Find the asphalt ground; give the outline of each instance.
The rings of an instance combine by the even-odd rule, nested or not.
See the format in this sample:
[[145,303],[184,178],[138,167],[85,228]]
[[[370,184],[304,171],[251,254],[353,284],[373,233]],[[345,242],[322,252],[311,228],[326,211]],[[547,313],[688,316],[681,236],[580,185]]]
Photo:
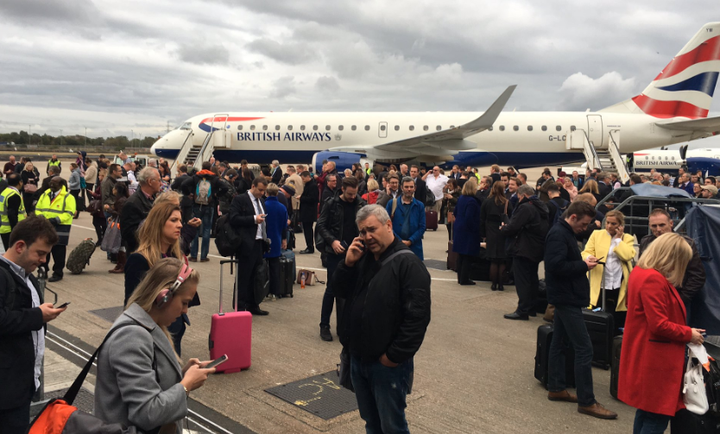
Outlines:
[[[547,401],[545,390],[533,375],[537,327],[544,323],[540,317],[524,321],[506,321],[502,315],[513,311],[518,300],[513,287],[509,285],[504,292],[491,292],[489,282],[480,282],[475,286],[458,286],[454,272],[429,267],[432,278],[432,319],[422,347],[415,358],[415,380],[413,393],[408,398],[407,417],[412,433],[496,433],[519,432],[542,433],[607,433],[632,432],[634,409],[612,398],[609,393],[610,371],[593,368],[596,399],[620,415],[616,421],[606,421],[579,414],[574,404]],[[203,432],[310,433],[321,432],[336,433],[363,432],[364,424],[356,410],[327,421],[267,393],[266,389],[333,371],[339,362],[340,342],[322,342],[319,337],[319,320],[324,284],[302,288],[295,284],[294,297],[261,304],[270,316],[253,318],[252,367],[239,373],[213,375],[202,388],[192,392],[193,421],[202,423],[206,430],[191,424],[191,429]],[[82,359],[100,344],[112,323],[90,311],[120,307],[123,300],[123,277],[107,273],[113,266],[98,248],[82,275],[72,275],[66,271],[64,280],[48,285],[58,293],[59,300],[72,302],[67,311],[49,325],[50,336],[46,364],[48,389],[57,390],[68,386],[79,372]],[[208,342],[211,317],[218,309],[221,258],[211,241],[210,262],[191,264],[202,274],[198,290],[202,304],[189,310],[190,323],[183,340],[183,357],[209,359]],[[445,261],[448,235],[442,224],[437,231],[427,231],[424,241],[425,259]],[[68,254],[82,239],[96,237],[89,214],[82,212],[71,230]],[[322,280],[327,280],[317,252],[313,255],[296,255],[297,267],[314,269]],[[231,305],[231,278],[226,265],[224,303],[226,308]],[[526,170],[531,181],[538,178],[541,169]],[[304,237],[298,233],[296,252],[304,248]],[[94,379],[92,374],[84,386],[92,392]],[[334,314],[331,327],[335,333]]]

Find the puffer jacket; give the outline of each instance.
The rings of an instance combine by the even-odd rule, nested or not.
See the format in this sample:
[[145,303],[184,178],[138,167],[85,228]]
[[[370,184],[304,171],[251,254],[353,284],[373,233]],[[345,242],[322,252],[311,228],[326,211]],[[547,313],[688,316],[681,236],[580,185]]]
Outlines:
[[543,260],[545,243],[545,238],[548,232],[548,215],[549,213],[547,205],[535,196],[528,198],[524,198],[513,212],[509,224],[503,226],[501,230],[507,237],[515,237],[510,247],[508,252],[511,256],[518,257],[522,257],[538,263]]

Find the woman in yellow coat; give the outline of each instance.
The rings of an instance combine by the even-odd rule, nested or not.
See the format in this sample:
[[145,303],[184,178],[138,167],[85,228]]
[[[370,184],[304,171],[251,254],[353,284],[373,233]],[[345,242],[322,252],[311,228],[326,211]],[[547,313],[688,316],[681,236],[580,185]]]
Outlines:
[[623,327],[625,318],[628,280],[632,267],[632,262],[636,253],[634,246],[634,236],[624,233],[624,216],[621,212],[612,210],[607,213],[605,219],[605,229],[595,230],[590,237],[582,254],[583,259],[592,256],[598,259],[600,264],[589,272],[590,288],[590,302],[592,308],[602,305],[601,286],[603,284],[606,293],[607,306],[602,306],[605,312],[613,313],[616,328]]

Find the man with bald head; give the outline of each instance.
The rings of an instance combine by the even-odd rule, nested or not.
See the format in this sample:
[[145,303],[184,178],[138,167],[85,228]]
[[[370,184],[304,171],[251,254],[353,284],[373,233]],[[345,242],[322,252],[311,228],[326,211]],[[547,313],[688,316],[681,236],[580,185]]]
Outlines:
[[52,223],[56,230],[59,240],[52,248],[51,252],[47,256],[47,260],[44,265],[46,273],[49,267],[50,256],[52,253],[53,265],[53,273],[48,280],[50,282],[55,282],[63,279],[63,271],[65,266],[66,252],[71,227],[76,211],[76,203],[75,199],[68,191],[65,185],[65,181],[60,176],[54,176],[49,183],[49,188],[40,197],[36,205],[35,214],[42,215]]

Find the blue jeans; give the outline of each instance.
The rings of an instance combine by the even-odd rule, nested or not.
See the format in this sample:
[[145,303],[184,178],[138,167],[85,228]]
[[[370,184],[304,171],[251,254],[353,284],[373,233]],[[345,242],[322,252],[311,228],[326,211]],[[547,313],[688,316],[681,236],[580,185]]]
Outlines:
[[593,348],[584,320],[581,308],[567,305],[555,305],[554,331],[549,353],[549,372],[548,391],[555,392],[565,390],[565,361],[563,340],[567,338],[575,353],[575,378],[579,406],[591,406],[596,402],[593,390],[592,368]]
[[385,367],[379,361],[367,362],[362,362],[360,358],[353,355],[351,359],[351,379],[355,392],[361,417],[366,423],[366,434],[381,434],[410,433],[405,416],[406,396],[408,392],[410,378],[414,368],[412,359],[406,361],[394,368]]
[[[328,326],[329,328],[331,314],[333,309],[333,305],[336,298],[332,289],[331,284],[332,277],[338,265],[343,261],[344,263],[345,255],[327,254],[327,274],[326,289],[323,297],[320,326]],[[336,315],[337,320],[336,329],[338,336],[340,332],[342,311],[344,307],[344,299],[337,298]]]
[[671,418],[670,416],[663,415],[649,412],[638,409],[634,420],[633,434],[662,434],[664,433]]
[[196,233],[196,235],[190,246],[190,257],[197,258],[199,238],[202,231],[202,238],[201,259],[206,259],[209,252],[210,237],[212,229],[213,213],[213,207],[208,205],[199,205],[197,204],[193,206],[193,215],[201,220],[202,224]]

